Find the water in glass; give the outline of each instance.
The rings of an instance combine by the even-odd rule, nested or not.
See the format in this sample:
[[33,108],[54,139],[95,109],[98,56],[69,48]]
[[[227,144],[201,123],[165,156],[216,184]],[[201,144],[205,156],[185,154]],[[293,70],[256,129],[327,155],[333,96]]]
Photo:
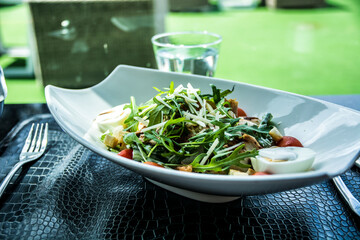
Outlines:
[[158,67],[160,70],[167,71],[187,73],[202,75],[213,77],[219,53],[217,49],[208,47],[209,48],[202,48],[164,48],[157,50],[156,55]]

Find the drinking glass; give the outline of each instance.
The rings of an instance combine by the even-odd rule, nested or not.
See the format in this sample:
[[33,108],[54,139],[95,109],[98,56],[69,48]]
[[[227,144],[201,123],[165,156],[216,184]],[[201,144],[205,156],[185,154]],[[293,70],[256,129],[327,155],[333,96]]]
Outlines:
[[212,77],[214,74],[218,60],[220,44],[222,40],[221,36],[217,34],[203,31],[205,32],[180,32],[164,33],[153,36],[151,40],[152,42],[156,59],[159,70],[203,75]]

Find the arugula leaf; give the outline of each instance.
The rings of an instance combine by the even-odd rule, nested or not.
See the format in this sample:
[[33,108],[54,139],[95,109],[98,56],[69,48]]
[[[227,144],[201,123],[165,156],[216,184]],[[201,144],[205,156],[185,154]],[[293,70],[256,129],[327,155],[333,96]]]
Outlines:
[[174,88],[174,82],[172,81],[171,80],[169,92],[171,94],[173,94],[175,89]]
[[136,105],[135,99],[136,98],[132,97],[130,99],[130,104],[125,106],[124,109],[130,108],[131,111],[129,116],[128,117],[124,122],[128,127],[124,130],[137,131],[138,127],[138,121],[135,120],[134,117],[138,116],[138,109]]
[[226,157],[226,158],[221,160],[217,160],[213,157],[208,164],[202,165],[200,163],[201,159],[205,156],[203,155],[199,156],[189,165],[192,165],[194,171],[197,172],[203,172],[210,171],[219,172],[223,171],[232,165],[235,165],[241,167],[247,168],[251,167],[251,165],[245,164],[240,163],[240,161],[246,158],[250,157],[254,157],[258,155],[258,151],[255,149],[241,153],[238,152],[245,146],[241,145],[235,149],[230,156]]
[[145,138],[151,140],[153,140],[156,144],[160,144],[161,142],[160,138],[155,130],[151,130],[151,131],[144,132]]
[[271,121],[273,117],[271,113],[267,113],[263,119],[260,123],[259,128],[259,130],[264,130],[269,129],[270,131],[273,126],[272,122]]
[[250,126],[246,124],[244,125],[240,125],[232,127],[230,127],[227,133],[232,136],[234,137],[239,136],[241,136],[241,133],[245,133],[250,135],[254,137],[258,141],[261,146],[266,147],[270,147],[272,144],[272,138],[269,133],[269,130],[267,129],[260,129],[256,126]]
[[148,118],[149,122],[149,126],[155,125],[162,122],[163,110],[166,107],[163,105],[157,105],[157,106],[149,111],[146,115]]
[[234,85],[233,88],[230,90],[225,90],[221,92],[222,91],[215,86],[216,85],[210,84],[210,85],[212,89],[213,95],[213,100],[215,104],[218,104],[224,97],[228,95],[234,91]]
[[215,104],[219,104],[217,103],[220,102],[221,98],[220,90],[214,85],[212,83],[211,86],[213,94],[213,100]]
[[179,123],[183,123],[186,119],[183,117],[174,119],[174,115],[175,115],[174,113],[170,120],[167,121],[163,128],[161,132],[161,134],[163,134],[167,127],[171,125],[173,125]]
[[125,134],[123,138],[124,143],[129,145],[138,144],[142,144],[142,143],[138,137],[137,136],[135,132],[131,132],[126,134]]

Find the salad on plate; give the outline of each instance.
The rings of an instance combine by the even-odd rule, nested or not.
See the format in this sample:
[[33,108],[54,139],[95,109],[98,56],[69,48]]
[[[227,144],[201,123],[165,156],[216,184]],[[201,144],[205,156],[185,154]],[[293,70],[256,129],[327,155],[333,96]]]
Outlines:
[[169,88],[163,89],[154,88],[159,93],[146,102],[138,105],[134,97],[130,97],[130,103],[125,103],[104,111],[97,116],[87,134],[91,139],[95,139],[105,148],[123,157],[154,166],[189,172],[246,176],[255,175],[264,175],[280,173],[292,173],[310,170],[315,158],[315,152],[309,148],[305,148],[299,140],[291,136],[283,136],[277,126],[272,120],[272,113],[267,113],[260,117],[248,116],[236,99],[227,98],[235,89],[222,90],[210,84],[212,92],[208,94],[203,93],[189,83],[185,86],[181,85],[175,87],[172,81]]

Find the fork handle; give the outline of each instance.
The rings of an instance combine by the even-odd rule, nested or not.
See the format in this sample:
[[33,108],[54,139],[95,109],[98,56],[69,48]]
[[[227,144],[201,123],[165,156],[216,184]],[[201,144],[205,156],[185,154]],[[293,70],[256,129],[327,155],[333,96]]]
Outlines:
[[5,190],[7,186],[17,171],[23,164],[22,162],[17,162],[13,168],[11,170],[6,176],[2,182],[0,186],[0,197],[1,197]]
[[360,216],[360,203],[352,194],[343,181],[340,176],[337,176],[332,179],[341,194],[352,210],[359,216]]

